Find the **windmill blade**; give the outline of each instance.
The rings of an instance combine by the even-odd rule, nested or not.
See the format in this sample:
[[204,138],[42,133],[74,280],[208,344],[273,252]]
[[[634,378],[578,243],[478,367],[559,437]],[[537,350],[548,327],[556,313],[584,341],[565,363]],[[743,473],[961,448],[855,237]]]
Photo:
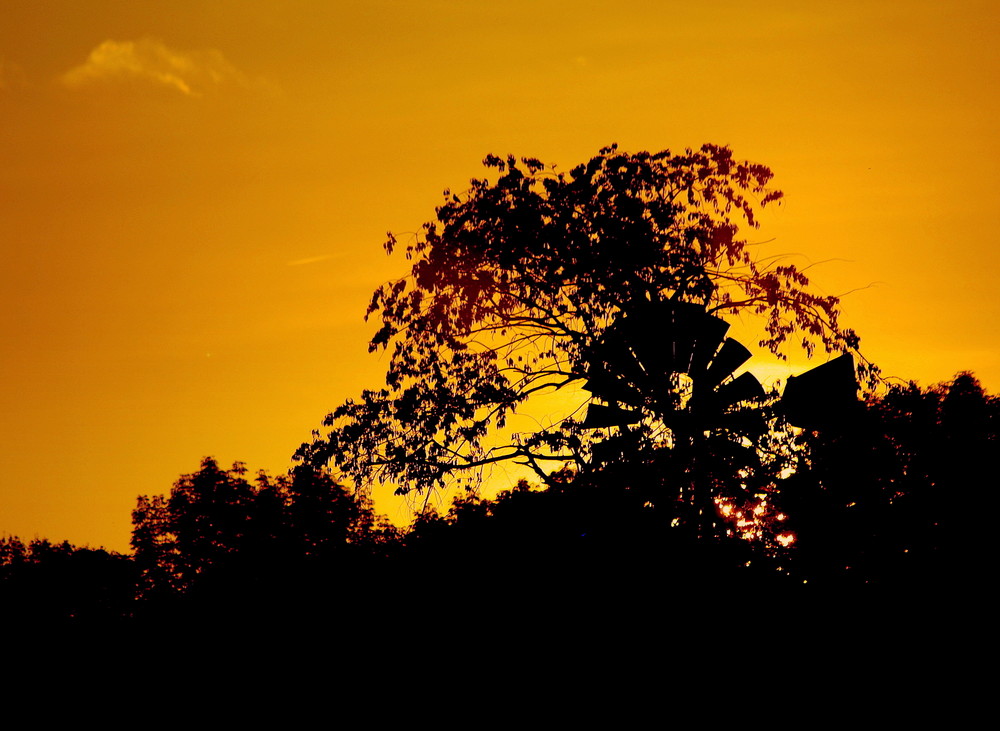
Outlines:
[[641,403],[642,397],[634,387],[614,373],[606,363],[591,364],[587,374],[588,380],[584,383],[583,388],[602,400],[609,402],[619,402],[631,404]]
[[634,434],[619,433],[615,435],[596,443],[592,447],[592,458],[595,463],[602,464],[625,461],[628,455],[633,453],[639,444]]
[[616,440],[612,439],[608,439],[592,445],[592,459],[594,463],[603,465],[624,460],[625,454],[625,448]]
[[615,406],[606,406],[598,404],[590,404],[583,424],[583,428],[603,428],[615,426],[619,427],[637,423],[642,420],[642,412],[625,409]]
[[587,374],[588,381],[583,388],[608,401],[620,401],[637,404],[642,402],[638,394],[646,380],[646,374],[631,349],[631,337],[623,321],[618,321],[604,331],[601,337],[594,345],[589,359],[590,363]]
[[745,372],[732,381],[721,386],[715,391],[715,400],[717,405],[724,409],[737,403],[763,398],[766,393],[759,381],[752,373]]
[[718,349],[730,325],[719,318],[707,314],[703,305],[679,302],[670,304],[670,312],[665,312],[660,325],[661,329],[673,345],[673,371],[683,373],[700,373],[707,365]]
[[754,375],[747,372],[715,389],[705,387],[696,382],[694,392],[689,405],[690,410],[697,415],[701,424],[706,428],[721,426],[727,411],[736,404],[762,398],[767,394]]
[[751,358],[751,352],[744,346],[732,338],[727,338],[722,347],[712,360],[711,364],[701,377],[700,385],[713,388],[723,381],[742,365]]
[[706,313],[702,313],[699,329],[693,345],[691,361],[687,373],[694,379],[698,379],[705,371],[710,363],[716,355],[730,327],[729,323],[721,319]]
[[622,321],[621,330],[637,360],[646,374],[653,376],[667,376],[672,373],[689,373],[702,371],[715,354],[729,328],[729,324],[719,318],[707,314],[703,305],[691,303],[666,301],[646,304],[630,312]]
[[664,375],[677,371],[675,339],[671,331],[675,313],[673,305],[668,302],[650,303],[629,313],[623,320],[623,325],[628,336],[632,350],[646,373]]

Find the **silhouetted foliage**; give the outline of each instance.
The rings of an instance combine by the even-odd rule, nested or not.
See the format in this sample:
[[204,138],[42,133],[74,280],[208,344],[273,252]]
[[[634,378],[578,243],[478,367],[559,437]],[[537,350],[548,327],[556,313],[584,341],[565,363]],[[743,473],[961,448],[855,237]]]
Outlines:
[[[732,440],[708,437],[701,446],[699,470],[717,487],[719,529],[708,537],[685,530],[674,487],[688,468],[667,450],[641,452],[602,471],[559,470],[539,487],[523,481],[489,501],[468,490],[455,499],[445,515],[423,511],[404,538],[328,473],[303,465],[275,479],[261,473],[251,484],[241,463],[226,471],[208,457],[197,472],[180,477],[169,496],[141,497],[134,514],[134,558],[42,539],[0,538],[0,615],[9,625],[54,627],[148,620],[180,629],[210,619],[279,628],[323,626],[349,602],[354,612],[405,621],[437,616],[472,617],[483,611],[514,612],[507,626],[525,627],[537,617],[626,615],[643,606],[671,612],[691,600],[753,595],[760,590],[787,592],[791,587],[909,587],[939,598],[988,584],[997,559],[988,499],[998,484],[994,464],[1000,420],[1000,398],[987,394],[972,374],[962,372],[949,383],[922,389],[912,382],[868,398],[853,422],[821,431],[773,432],[768,439],[738,453]],[[778,535],[796,538],[789,549],[775,540]],[[762,459],[755,472],[745,467]]]
[[316,593],[333,591],[334,570],[354,570],[347,565],[395,541],[396,531],[372,511],[369,504],[337,484],[329,473],[300,464],[289,474],[272,479],[261,472],[254,485],[246,480],[246,468],[240,463],[225,471],[211,458],[204,459],[198,472],[180,477],[169,496],[139,497],[133,516],[133,545],[136,564],[141,573],[141,597],[151,602],[171,602],[184,593],[203,602],[276,601],[275,592],[301,590],[303,581],[317,581]]
[[[695,303],[714,313],[751,312],[763,319],[762,345],[777,355],[794,338],[810,352],[818,345],[833,352],[857,347],[858,337],[838,324],[838,298],[811,293],[807,278],[794,266],[756,262],[738,231],[740,225],[757,227],[756,208],[780,200],[781,193],[767,187],[773,175],[766,166],[734,160],[729,148],[707,145],[697,151],[626,154],[612,147],[567,173],[544,167],[538,160],[489,157],[483,163],[499,175],[495,182],[475,179],[464,197],[448,193],[434,220],[405,246],[405,256],[414,261],[410,275],[377,289],[367,310],[382,320],[369,348],[392,350],[384,389],[368,390],[334,410],[324,423],[333,429],[300,449],[297,456],[313,465],[333,464],[358,485],[389,481],[401,492],[431,488],[504,459],[531,468],[543,483],[566,465],[584,473],[591,463],[593,447],[604,437],[585,430],[574,416],[511,438],[498,438],[511,416],[536,396],[581,386],[597,346],[613,324],[642,306],[666,302]],[[662,445],[662,412],[641,413],[661,426],[633,429],[639,449]],[[391,233],[385,247],[391,253],[398,245]]]
[[34,539],[26,545],[16,536],[0,537],[0,616],[8,625],[43,624],[53,627],[62,624],[87,624],[117,622],[129,616],[134,592],[135,571],[129,557],[104,550],[73,546],[67,541],[55,545],[46,539]]
[[404,585],[408,594],[430,594],[445,606],[478,606],[495,610],[530,611],[537,617],[553,617],[633,611],[642,607],[661,607],[664,613],[695,597],[719,596],[747,589],[779,589],[792,584],[787,571],[748,541],[733,539],[702,540],[676,524],[676,506],[669,501],[653,504],[644,493],[601,473],[585,479],[567,474],[553,485],[531,488],[524,482],[488,501],[469,494],[457,498],[446,515],[421,514],[407,538],[403,558],[424,587]]
[[793,553],[799,572],[808,579],[845,584],[934,584],[975,585],[993,568],[995,555],[988,516],[989,494],[997,487],[995,461],[1000,420],[1000,398],[986,394],[972,374],[962,372],[950,383],[922,389],[913,383],[891,386],[883,396],[870,398],[863,413],[847,430],[802,433],[804,448],[797,470],[781,487],[781,505],[788,515],[787,528],[797,534]]

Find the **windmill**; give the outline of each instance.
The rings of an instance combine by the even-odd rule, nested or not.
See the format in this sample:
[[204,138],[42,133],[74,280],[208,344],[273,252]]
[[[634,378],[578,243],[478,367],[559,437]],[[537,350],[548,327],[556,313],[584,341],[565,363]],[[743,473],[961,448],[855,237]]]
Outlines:
[[[673,434],[674,449],[686,458],[689,483],[682,488],[682,500],[696,508],[699,534],[709,530],[714,510],[712,489],[699,475],[698,463],[706,432],[719,430],[753,439],[766,432],[766,413],[757,404],[766,394],[756,377],[746,372],[734,378],[733,373],[751,358],[749,349],[726,335],[730,324],[708,313],[702,304],[669,301],[641,302],[611,324],[590,350],[584,388],[594,395],[582,427],[589,429],[618,427],[618,435],[594,445],[592,456],[594,467],[602,467],[624,458],[632,426],[651,416],[665,424]],[[811,429],[824,428],[841,420],[857,400],[852,356],[847,354],[790,380],[777,407],[792,425]]]

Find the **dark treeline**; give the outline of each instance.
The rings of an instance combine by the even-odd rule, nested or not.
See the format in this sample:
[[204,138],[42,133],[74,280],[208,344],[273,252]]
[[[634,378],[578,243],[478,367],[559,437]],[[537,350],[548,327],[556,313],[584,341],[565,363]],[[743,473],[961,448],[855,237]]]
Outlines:
[[[133,517],[132,556],[37,539],[26,544],[14,536],[0,539],[0,589],[5,613],[22,618],[69,623],[179,621],[212,615],[228,619],[294,618],[304,623],[343,611],[343,607],[392,609],[405,617],[414,607],[447,606],[460,615],[488,606],[544,605],[555,602],[596,606],[701,590],[775,589],[801,592],[869,586],[937,591],[974,585],[993,564],[988,525],[1000,399],[986,394],[972,374],[961,374],[950,383],[922,389],[913,384],[895,387],[863,404],[849,422],[824,431],[782,432],[774,437],[787,459],[775,463],[769,484],[751,484],[726,468],[712,471],[721,501],[735,510],[720,511],[710,535],[693,533],[676,489],[669,450],[585,475],[567,472],[543,489],[524,482],[488,501],[466,491],[442,514],[431,509],[417,516],[408,532],[393,528],[363,497],[339,483],[332,474],[300,463],[287,476],[250,478],[242,463],[225,470],[208,457],[197,472],[180,477],[168,496],[140,496]],[[707,446],[706,460],[718,466],[729,460],[724,447]],[[750,515],[760,505],[754,526],[738,525],[736,515]]]

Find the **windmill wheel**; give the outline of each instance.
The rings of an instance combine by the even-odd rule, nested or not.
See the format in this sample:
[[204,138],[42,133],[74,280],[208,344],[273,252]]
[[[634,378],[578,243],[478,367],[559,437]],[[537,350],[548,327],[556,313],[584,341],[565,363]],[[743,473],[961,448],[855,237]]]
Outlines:
[[[587,428],[622,427],[638,423],[649,414],[654,415],[674,430],[689,433],[720,428],[743,432],[761,420],[760,416],[732,410],[737,404],[762,398],[765,392],[758,380],[748,372],[733,379],[732,374],[751,357],[750,350],[726,335],[730,325],[723,320],[708,314],[702,305],[668,301],[645,303],[629,312],[609,327],[591,350],[585,388],[603,403],[591,403],[583,426]],[[684,381],[690,386],[687,394],[681,386]]]

